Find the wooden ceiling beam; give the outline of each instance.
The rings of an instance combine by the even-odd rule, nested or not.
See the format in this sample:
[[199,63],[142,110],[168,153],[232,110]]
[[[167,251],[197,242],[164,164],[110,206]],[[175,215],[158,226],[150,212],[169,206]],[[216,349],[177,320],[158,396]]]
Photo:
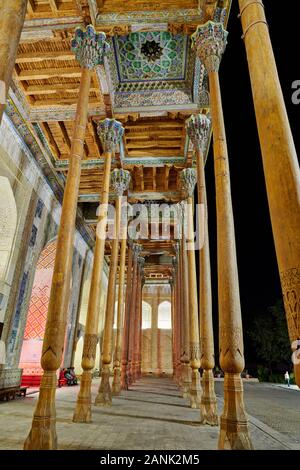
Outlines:
[[[30,85],[26,87],[24,87],[24,92],[26,96],[53,94],[63,92],[69,93],[79,91],[80,85],[80,83],[76,83],[72,84],[63,84],[47,85],[49,84],[41,85]],[[95,87],[91,87],[89,92],[96,92],[99,90]]]
[[167,120],[161,121],[154,120],[152,121],[145,121],[127,124],[126,125],[126,129],[130,130],[130,131],[134,129],[145,129],[146,132],[150,127],[150,130],[156,129],[161,132],[163,128],[174,128],[180,128],[181,131],[184,124],[182,121],[178,122],[174,121],[165,121]]
[[28,0],[27,9],[29,14],[34,14],[35,12],[35,4],[34,0]]
[[48,140],[49,145],[52,151],[58,160],[61,156],[61,153],[57,144],[52,134],[48,124],[47,122],[40,122],[39,124],[46,137]]
[[58,12],[58,5],[56,0],[48,0],[50,5],[50,7],[53,13],[57,14]]
[[126,141],[130,139],[133,140],[142,140],[150,138],[153,136],[158,139],[161,138],[176,138],[180,139],[182,130],[181,129],[175,130],[162,130],[156,131],[152,129],[147,130],[149,131],[143,132],[134,132],[130,131],[125,134],[125,137]]
[[71,67],[69,68],[52,68],[37,70],[24,70],[20,71],[17,77],[20,81],[34,80],[38,80],[49,79],[54,77],[63,78],[81,78],[81,67]]
[[[100,147],[99,149],[98,141],[99,138],[91,120],[88,120],[87,127],[88,130],[93,139],[94,143],[94,145],[93,145],[97,158],[101,158]],[[98,136],[98,139],[97,138]]]
[[[37,100],[31,105],[35,108],[46,108],[49,106],[55,106],[76,105],[77,103],[77,98],[75,97],[73,98],[61,98],[42,100]],[[95,98],[90,98],[89,103],[90,105],[95,104],[99,104],[99,100]]]
[[75,60],[74,52],[66,50],[64,51],[48,51],[44,52],[36,51],[18,54],[16,61],[17,64],[31,63],[35,63],[42,62],[47,60],[68,61]]
[[138,142],[134,143],[131,142],[127,142],[127,148],[130,152],[130,149],[145,148],[177,148],[181,149],[182,148],[181,141],[177,142],[171,141],[172,142],[166,141],[162,141],[158,140],[158,141]]

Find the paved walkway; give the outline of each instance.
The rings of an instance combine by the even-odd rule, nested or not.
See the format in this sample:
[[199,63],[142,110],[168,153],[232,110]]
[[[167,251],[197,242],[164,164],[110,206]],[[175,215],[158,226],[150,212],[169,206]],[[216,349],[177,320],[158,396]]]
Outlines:
[[[171,379],[161,378],[143,378],[129,391],[122,394],[119,398],[115,398],[112,408],[99,408],[93,407],[93,423],[87,425],[72,423],[72,416],[79,387],[65,387],[57,390],[57,430],[60,449],[87,449],[110,450],[115,449],[138,450],[208,450],[217,448],[218,436],[218,428],[198,425],[199,411],[190,409],[187,401],[182,398],[175,384]],[[32,416],[38,394],[32,394],[26,398],[7,403],[0,403],[0,449],[21,449],[30,427]],[[289,436],[281,434],[256,418],[250,418],[250,432],[255,449],[274,449],[300,448],[300,441],[291,440]],[[246,400],[249,399],[248,410],[251,413],[255,406],[255,399],[246,389]],[[272,407],[272,397],[264,395],[266,402],[265,407]],[[93,396],[95,396],[100,380],[95,379],[93,383]],[[220,412],[222,408],[221,390],[218,391]],[[285,419],[285,409],[280,409],[281,419]],[[280,393],[286,393],[286,390],[274,389]],[[256,400],[262,400],[258,396]]]

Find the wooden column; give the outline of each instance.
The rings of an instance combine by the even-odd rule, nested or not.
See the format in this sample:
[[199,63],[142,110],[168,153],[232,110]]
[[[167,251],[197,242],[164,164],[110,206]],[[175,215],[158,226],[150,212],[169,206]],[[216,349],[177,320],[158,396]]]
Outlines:
[[188,266],[189,294],[190,324],[190,363],[192,371],[192,381],[190,389],[190,403],[192,408],[200,408],[201,393],[200,376],[199,372],[200,364],[200,340],[199,333],[198,310],[197,285],[197,280],[195,258],[194,230],[193,213],[193,194],[196,182],[196,175],[195,170],[188,168],[181,171],[181,179],[183,187],[188,196],[187,200],[186,209],[187,230],[186,241],[187,243],[185,249],[187,250]]
[[270,213],[284,302],[292,350],[296,352],[293,353],[296,383],[300,386],[300,284],[300,173],[298,160],[277,70],[262,0],[254,2],[247,0],[239,0],[240,9],[249,69],[263,162]]
[[97,396],[95,400],[95,405],[100,406],[111,406],[112,402],[112,396],[109,378],[110,378],[113,343],[113,329],[115,309],[116,275],[117,276],[119,245],[119,235],[121,216],[122,194],[128,187],[130,176],[129,172],[117,169],[112,172],[111,181],[111,185],[117,195],[116,201],[114,225],[115,227],[110,260],[110,264],[107,301],[106,308],[102,352],[102,364],[101,379]]
[[129,345],[128,368],[128,385],[131,385],[133,381],[133,377],[132,372],[133,372],[134,354],[134,340],[135,322],[136,308],[136,304],[138,277],[138,257],[142,249],[142,247],[135,242],[133,245],[133,274],[132,289],[132,293],[130,309],[130,314],[129,337]]
[[24,22],[27,6],[27,0],[0,0],[0,9],[1,13],[0,20],[0,96],[0,125],[1,123],[6,101],[8,94],[17,55],[17,51]]
[[181,388],[181,360],[180,362],[181,354],[181,330],[182,326],[181,321],[181,298],[180,294],[181,290],[180,281],[180,276],[179,253],[179,243],[177,242],[174,246],[175,251],[176,255],[175,262],[175,274],[176,278],[175,287],[175,306],[176,328],[175,343],[175,347],[176,355],[175,353],[176,365],[176,381]]
[[129,338],[130,316],[130,311],[132,283],[132,270],[133,260],[132,245],[133,244],[129,243],[128,252],[127,278],[126,287],[126,297],[125,308],[124,327],[123,333],[122,354],[122,358],[121,381],[121,386],[122,390],[128,390],[128,365],[129,343]]
[[[125,218],[124,207],[123,210],[123,217],[121,219],[120,237],[121,243],[120,253],[119,274],[118,301],[117,326],[116,342],[114,356],[114,377],[112,385],[112,395],[118,396],[121,392],[121,371],[122,349],[122,345],[124,314],[123,316],[124,306],[124,291],[125,269],[126,258],[127,238],[127,221]],[[130,172],[123,170],[114,170],[112,177],[112,185],[117,193],[121,203],[123,192],[127,190],[130,182]]]
[[98,133],[102,143],[105,153],[105,163],[99,211],[94,254],[94,258],[90,289],[83,350],[82,361],[81,365],[83,370],[80,382],[80,390],[78,394],[77,401],[73,417],[73,422],[87,423],[91,422],[91,393],[92,371],[95,366],[95,360],[98,337],[101,293],[104,259],[105,244],[106,238],[107,215],[109,195],[111,163],[113,153],[115,152],[117,144],[123,136],[124,130],[120,122],[111,119],[106,119],[98,123]]
[[209,22],[199,27],[192,37],[197,49],[197,54],[207,70],[209,77],[213,134],[217,214],[217,238],[218,272],[219,329],[220,355],[220,364],[225,374],[224,381],[224,409],[221,421],[219,444],[219,449],[251,449],[251,444],[248,428],[248,423],[243,400],[243,386],[241,375],[245,364],[244,360],[242,322],[239,292],[238,274],[236,254],[234,224],[232,206],[229,167],[226,137],[218,73],[221,57],[226,46],[227,34],[220,23]]
[[137,378],[138,358],[138,350],[139,334],[140,312],[141,285],[142,283],[142,269],[144,262],[144,258],[140,256],[138,258],[137,287],[136,291],[135,312],[134,330],[133,335],[133,350],[131,370],[132,372],[132,382],[135,382]]
[[174,343],[175,335],[175,308],[174,289],[174,268],[172,271],[173,271],[172,277],[173,276],[170,280],[171,296],[171,305],[172,325],[172,359],[173,371],[172,376],[174,380],[175,376],[175,341]]
[[189,290],[188,273],[188,267],[186,247],[184,232],[184,212],[182,204],[180,202],[179,208],[181,223],[181,239],[180,243],[181,247],[180,266],[181,278],[181,298],[183,337],[183,349],[181,359],[182,367],[182,394],[184,398],[188,398],[191,384],[190,363],[189,343],[190,339],[189,310],[189,301],[188,294]]
[[201,368],[203,369],[202,382],[202,392],[200,414],[201,424],[218,425],[217,402],[215,392],[213,371],[215,364],[212,313],[211,277],[208,227],[207,204],[204,164],[204,153],[210,137],[211,127],[211,121],[203,114],[197,115],[192,115],[186,122],[186,127],[187,133],[193,143],[196,155],[197,167],[198,212],[199,254],[200,277],[199,282],[199,301],[201,360]]
[[[57,377],[56,372],[61,364],[64,345],[68,304],[69,300],[76,213],[79,188],[84,141],[86,129],[91,77],[91,70],[97,65],[103,62],[103,58],[109,47],[105,40],[105,33],[96,34],[92,26],[89,26],[86,31],[76,32],[76,38],[72,43],[72,47],[82,67],[82,73],[73,136],[68,173],[64,194],[55,261],[48,312],[42,352],[41,364],[44,371],[41,383],[39,396],[33,418],[32,427],[24,445],[24,450],[51,450],[57,448],[56,424],[55,394],[57,383]],[[100,37],[102,41],[102,48],[100,48]]]
[[142,273],[141,285],[140,298],[140,303],[139,301],[140,309],[139,328],[139,332],[138,353],[138,361],[137,374],[137,378],[140,379],[142,374],[142,323],[143,303],[143,289],[145,282],[144,274]]
[[157,297],[153,297],[151,301],[151,365],[152,373],[157,373],[158,371],[158,301]]

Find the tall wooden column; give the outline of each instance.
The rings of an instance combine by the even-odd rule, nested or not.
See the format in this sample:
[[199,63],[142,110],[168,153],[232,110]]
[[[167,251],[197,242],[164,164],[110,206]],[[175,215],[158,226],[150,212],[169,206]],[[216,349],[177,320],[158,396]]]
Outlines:
[[153,297],[151,301],[151,367],[152,373],[157,373],[158,371],[158,299],[157,297]]
[[122,358],[121,381],[121,386],[122,390],[128,390],[128,365],[129,343],[129,338],[130,316],[130,311],[132,283],[132,270],[133,262],[132,243],[128,242],[128,260],[127,271],[126,294],[125,310],[124,323],[123,337],[122,350]]
[[92,371],[95,366],[95,360],[98,338],[101,292],[106,235],[107,213],[109,196],[110,176],[112,155],[115,151],[117,145],[123,136],[124,130],[120,122],[110,119],[106,119],[98,123],[98,133],[102,143],[105,153],[105,164],[98,219],[95,248],[88,307],[85,331],[82,360],[81,364],[83,371],[81,378],[79,391],[73,417],[73,422],[87,423],[91,422],[91,393]]
[[[174,283],[173,288],[174,310],[174,330],[173,334],[174,352],[174,379],[178,384],[179,372],[178,367],[180,363],[179,359],[178,340],[180,332],[180,328],[178,312],[178,297],[177,293],[178,287],[177,271],[178,269],[177,256],[174,256],[172,262],[173,260]],[[176,244],[174,246],[175,252],[177,251]]]
[[101,379],[97,396],[95,400],[95,405],[100,406],[111,406],[112,402],[112,397],[109,377],[110,379],[110,370],[112,358],[113,338],[113,330],[115,307],[116,278],[118,265],[119,243],[119,235],[121,216],[122,193],[127,190],[130,179],[130,174],[126,171],[117,169],[112,172],[111,179],[111,185],[117,195],[115,211],[115,224],[114,239],[112,245],[112,250],[110,260],[110,265],[108,285],[108,291],[105,318],[102,352],[102,364]]
[[175,242],[174,248],[176,255],[174,263],[175,269],[175,302],[176,332],[175,340],[176,362],[176,373],[175,378],[180,388],[181,386],[181,337],[182,333],[181,310],[182,307],[181,302],[181,298],[180,273],[179,254],[180,250],[180,246],[178,242]]
[[200,376],[199,372],[200,364],[200,340],[199,333],[198,310],[197,287],[197,282],[195,258],[194,230],[193,213],[193,194],[196,182],[196,171],[190,168],[188,168],[181,171],[181,179],[182,185],[188,196],[186,206],[187,228],[186,245],[188,261],[189,296],[190,316],[190,363],[192,371],[192,381],[190,389],[190,403],[192,408],[200,408],[201,392]]
[[294,352],[294,363],[296,382],[300,388],[300,240],[300,174],[299,165],[281,88],[262,1],[239,0],[240,9],[249,69],[261,149],[272,226],[286,314],[291,345]]
[[218,425],[217,402],[215,393],[213,369],[215,365],[212,313],[211,277],[208,229],[207,201],[204,166],[204,153],[210,136],[211,122],[206,116],[202,114],[192,115],[186,122],[186,129],[195,149],[197,165],[197,176],[199,228],[198,229],[201,234],[200,243],[204,244],[199,246],[199,264],[200,268],[199,291],[199,299],[201,362],[201,368],[203,369],[202,382],[201,412],[200,417],[202,424]]
[[219,444],[219,449],[251,449],[251,444],[248,428],[248,423],[243,400],[243,386],[241,375],[245,365],[244,358],[242,323],[236,254],[234,225],[231,196],[229,165],[224,121],[218,71],[222,55],[226,46],[227,34],[221,23],[208,22],[204,25],[198,27],[192,38],[196,47],[198,56],[206,68],[209,75],[214,151],[217,216],[218,285],[219,321],[220,364],[225,374],[224,383],[224,409],[221,421]]
[[[176,371],[176,358],[175,343],[176,327],[175,306],[175,267],[173,267],[172,272],[172,278],[170,279],[171,295],[171,301],[172,323],[172,358],[173,370],[172,377],[175,381]],[[174,263],[174,256],[172,260]]]
[[144,274],[142,271],[141,285],[140,296],[139,308],[140,308],[139,326],[139,330],[138,351],[138,358],[137,375],[137,379],[140,379],[142,374],[142,324],[143,304],[143,288],[145,283],[145,279]]
[[184,229],[184,204],[180,203],[179,206],[179,210],[181,222],[181,239],[180,243],[181,251],[180,261],[181,281],[182,286],[181,291],[182,318],[183,334],[183,349],[181,359],[182,367],[181,365],[182,373],[182,394],[184,398],[188,398],[191,384],[190,363],[189,343],[190,339],[189,310],[189,301],[188,294],[189,290],[188,273],[188,265]]
[[28,0],[0,0],[0,9],[1,13],[0,18],[0,125],[1,123],[6,101],[8,94],[17,55],[17,51],[24,22]]
[[[121,241],[120,255],[119,272],[118,302],[117,323],[117,327],[116,342],[114,356],[114,377],[112,387],[112,394],[116,396],[121,393],[121,371],[122,349],[123,326],[124,318],[123,312],[124,310],[124,291],[125,269],[126,258],[127,238],[127,224],[124,217],[121,217],[120,239]],[[130,182],[130,172],[123,170],[115,170],[112,175],[112,184],[120,200],[120,206],[123,192],[127,190]]]
[[137,378],[138,358],[138,351],[139,335],[140,313],[141,286],[142,284],[142,271],[145,261],[143,257],[139,256],[138,258],[138,262],[137,287],[136,291],[135,312],[134,330],[133,335],[133,351],[131,368],[132,374],[132,382],[135,382]]
[[133,243],[133,260],[132,293],[130,309],[130,314],[129,337],[129,343],[128,366],[128,385],[131,385],[133,382],[133,374],[132,376],[134,361],[134,338],[135,326],[136,306],[136,302],[138,283],[138,257],[141,252],[142,248],[138,243]]
[[60,223],[52,284],[42,353],[41,364],[44,371],[41,383],[39,396],[33,418],[32,427],[24,445],[25,450],[51,450],[57,448],[56,424],[55,394],[57,383],[56,371],[61,365],[66,326],[66,318],[70,292],[70,279],[72,268],[72,262],[76,213],[81,170],[81,164],[87,120],[91,74],[91,70],[97,65],[103,63],[104,56],[109,49],[109,45],[105,42],[105,33],[96,34],[92,26],[88,26],[85,32],[80,29],[76,31],[76,37],[72,43],[72,47],[82,67],[82,73],[75,122],[67,179],[65,189]]

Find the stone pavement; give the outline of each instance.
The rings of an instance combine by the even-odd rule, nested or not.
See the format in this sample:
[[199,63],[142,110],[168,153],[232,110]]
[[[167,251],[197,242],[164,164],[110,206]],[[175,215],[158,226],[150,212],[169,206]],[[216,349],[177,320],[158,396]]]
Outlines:
[[[110,450],[117,449],[138,450],[209,450],[217,449],[218,435],[218,428],[199,425],[199,411],[190,409],[186,400],[181,397],[177,387],[171,379],[163,378],[144,377],[129,390],[113,400],[113,406],[109,408],[101,408],[93,407],[93,424],[76,424],[71,421],[79,387],[65,387],[57,390],[57,428],[59,449],[75,449],[82,450],[87,449]],[[25,400],[21,399],[11,402],[0,403],[0,449],[21,449],[29,430],[36,401],[37,394],[31,394]],[[300,450],[300,441],[290,439],[289,435],[283,435],[256,418],[250,417],[250,428],[251,436],[255,449],[263,449],[280,450],[296,448]],[[93,379],[93,397],[95,397],[99,383],[99,379]],[[220,413],[222,408],[221,389],[218,394],[219,408]],[[267,393],[265,397],[269,407],[272,399]],[[282,418],[284,421],[284,410],[280,410],[283,414]],[[253,388],[261,384],[252,384]],[[248,399],[252,403],[251,394]],[[252,412],[252,404],[248,409]]]

